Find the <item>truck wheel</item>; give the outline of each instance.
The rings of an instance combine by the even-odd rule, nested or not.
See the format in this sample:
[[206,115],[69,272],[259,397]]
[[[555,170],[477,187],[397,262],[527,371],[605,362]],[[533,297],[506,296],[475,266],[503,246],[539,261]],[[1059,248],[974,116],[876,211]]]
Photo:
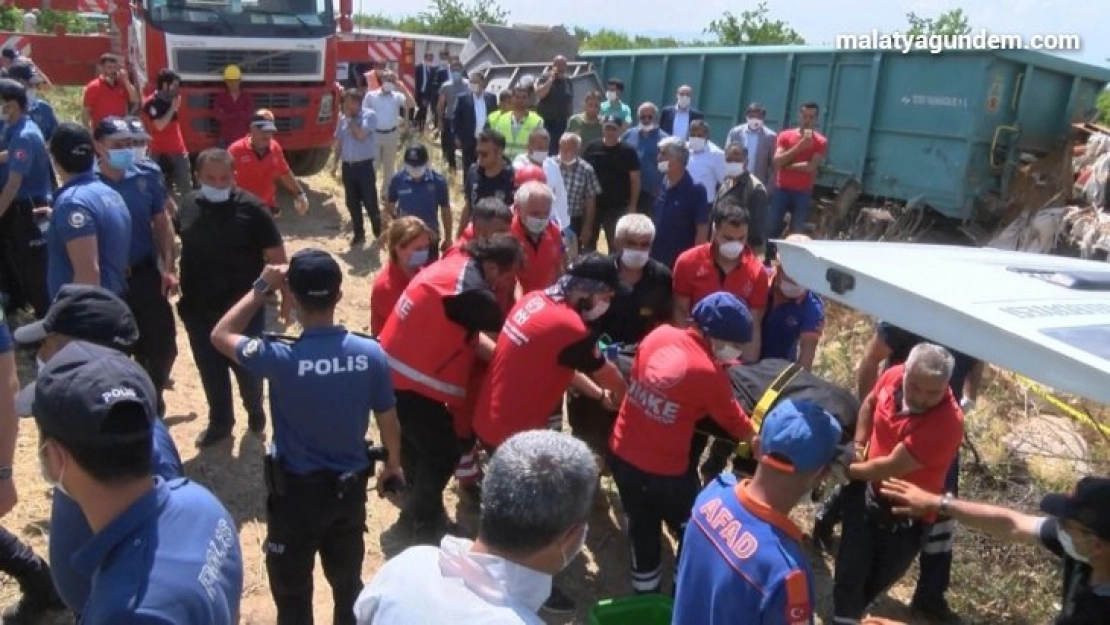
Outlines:
[[286,152],[286,156],[292,172],[295,176],[299,177],[312,176],[324,170],[332,153],[331,147],[322,147],[313,149],[290,151]]

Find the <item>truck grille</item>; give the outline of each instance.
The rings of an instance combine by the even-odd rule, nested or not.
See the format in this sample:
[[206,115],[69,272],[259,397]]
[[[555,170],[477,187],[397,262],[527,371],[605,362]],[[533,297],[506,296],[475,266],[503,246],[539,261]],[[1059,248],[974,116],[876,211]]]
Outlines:
[[228,64],[238,65],[244,73],[262,75],[315,74],[320,73],[321,55],[319,51],[277,51],[221,49],[179,49],[174,51],[177,72],[185,74],[210,74],[219,75]]
[[[302,130],[305,125],[305,121],[303,117],[293,117],[275,116],[275,124],[279,134]],[[212,118],[198,118],[192,120],[193,131],[203,134],[214,136],[218,134],[219,124],[217,120]]]
[[[309,95],[301,93],[289,94],[279,94],[273,93],[267,94],[250,91],[256,108],[262,108],[274,110],[301,108],[307,107],[312,103]],[[190,97],[188,103],[191,108],[203,110],[213,110],[217,93],[210,94],[199,94]]]

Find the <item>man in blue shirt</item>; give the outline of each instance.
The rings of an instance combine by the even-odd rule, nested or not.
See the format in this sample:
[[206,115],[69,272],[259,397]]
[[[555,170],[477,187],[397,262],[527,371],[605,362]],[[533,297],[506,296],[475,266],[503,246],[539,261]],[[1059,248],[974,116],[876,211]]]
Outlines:
[[161,173],[148,168],[141,169],[136,166],[131,127],[123,118],[107,117],[99,122],[94,130],[97,158],[97,172],[101,181],[119,193],[126,205],[131,217],[131,232],[127,290],[125,298],[133,313],[140,330],[140,339],[134,350],[137,361],[144,367],[158,391],[159,414],[165,412],[163,395],[176,354],[176,324],[168,297],[177,293],[178,282],[174,252],[174,231],[165,210],[166,191]]
[[67,122],[59,125],[50,144],[50,154],[54,159],[62,186],[55,196],[47,236],[48,269],[47,278],[48,295],[52,299],[64,283],[99,284],[118,295],[125,291],[131,235],[131,218],[122,196],[98,179],[93,169],[95,154],[93,137],[87,129],[77,123]]
[[766,417],[759,435],[753,442],[753,451],[760,460],[754,476],[737,484],[735,476],[723,472],[698,497],[685,532],[679,565],[673,624],[716,625],[735,622],[813,625],[816,602],[814,578],[801,544],[803,534],[787,515],[823,476],[830,464],[846,456],[841,453],[842,428],[836,418],[811,400],[785,400],[776,405]]
[[76,572],[92,580],[89,597],[80,617],[82,625],[117,625],[131,623],[173,623],[179,625],[230,625],[238,623],[243,581],[242,556],[234,520],[215,496],[201,486],[183,478],[168,481],[153,474],[152,449],[153,424],[157,419],[155,389],[140,366],[118,351],[75,340],[53,356],[41,370],[36,380],[33,411],[39,430],[39,456],[45,480],[74,499],[93,529],[93,537],[71,556]]
[[[651,249],[651,257],[669,268],[673,268],[678,257],[687,250],[708,240],[709,205],[706,200],[706,190],[702,184],[694,181],[687,169],[690,153],[685,143],[676,138],[667,137],[660,142],[658,154],[659,160],[655,172],[664,171],[664,177],[658,188],[659,193],[654,197],[654,208],[646,213],[652,216],[657,234]],[[642,175],[647,171],[641,168]]]
[[415,143],[406,149],[404,155],[404,169],[394,175],[388,183],[385,211],[390,219],[409,215],[418,217],[436,234],[438,241],[432,241],[430,260],[434,261],[439,258],[439,252],[447,250],[451,246],[452,220],[448,181],[441,174],[428,167],[429,159],[427,148],[423,144]]
[[639,197],[633,198],[638,212],[651,215],[663,178],[658,162],[660,141],[670,136],[658,127],[658,108],[653,104],[645,101],[638,109],[639,125],[627,129],[620,138],[622,142],[634,148],[639,155],[641,183]]
[[45,141],[49,141],[58,124],[57,118],[54,110],[49,102],[40,98],[37,92],[37,87],[45,81],[33,65],[24,61],[18,61],[8,68],[8,77],[21,83],[25,87],[27,98],[27,112],[30,117],[39,127]]
[[[361,576],[364,545],[367,481],[373,469],[365,439],[372,410],[389,456],[377,480],[379,494],[402,482],[400,432],[388,362],[377,341],[351,333],[335,322],[335,308],[341,296],[342,270],[329,253],[308,248],[295,253],[287,266],[267,265],[253,288],[221,318],[212,333],[214,348],[255,375],[269,379],[274,441],[265,461],[268,496],[266,561],[271,591],[278,611],[277,624],[311,625],[313,621],[313,567],[318,552],[333,592],[335,625],[354,625],[354,604],[362,587]],[[304,334],[289,343],[273,337],[249,337],[242,334],[266,303],[268,293],[287,285]]]
[[[4,528],[0,528],[0,570],[17,581],[22,595],[19,602],[5,610],[0,618],[2,623],[34,623],[65,607],[54,588],[51,578],[50,568],[45,561],[34,553],[29,545]],[[12,467],[18,429],[16,411],[12,410],[15,403],[14,391],[18,386],[17,370],[12,339],[2,308],[0,308],[0,514],[7,514],[16,503],[17,496],[12,474]]]
[[[785,272],[781,265],[776,263],[772,274],[767,306],[763,321],[760,359],[780,359],[793,361],[807,369],[811,370],[823,329],[825,316],[823,303],[819,296],[793,281]],[[785,239],[804,242],[809,240],[808,235],[792,234]]]
[[23,85],[11,79],[0,79],[0,119],[3,123],[3,135],[7,157],[7,177],[0,195],[0,275],[5,283],[0,286],[11,297],[10,308],[14,309],[30,303],[39,317],[45,314],[49,301],[46,285],[46,250],[39,209],[49,206],[52,190],[50,162],[43,137],[39,128],[27,115],[28,99]]
[[[44,320],[18,327],[14,336],[19,343],[27,345],[40,344],[37,355],[40,368],[71,341],[83,341],[126,352],[134,346],[139,336],[139,329],[131,312],[123,300],[101,287],[85,285],[66,285],[60,291]],[[50,522],[50,560],[55,563],[51,571],[54,583],[65,605],[77,613],[83,608],[90,594],[90,580],[73,566],[72,557],[94,534],[76,501],[54,488]],[[154,474],[168,481],[184,476],[182,461],[170,433],[161,419],[152,421],[152,459]],[[19,393],[17,412],[24,416],[31,416],[35,389],[33,381]]]
[[337,125],[335,133],[335,152],[333,176],[340,177],[343,184],[345,201],[351,220],[353,232],[352,246],[357,246],[365,242],[364,218],[362,212],[364,207],[370,219],[372,231],[375,237],[381,236],[381,224],[374,159],[378,152],[378,131],[377,114],[373,109],[361,107],[362,96],[356,89],[349,89],[343,94],[342,109],[344,114]]

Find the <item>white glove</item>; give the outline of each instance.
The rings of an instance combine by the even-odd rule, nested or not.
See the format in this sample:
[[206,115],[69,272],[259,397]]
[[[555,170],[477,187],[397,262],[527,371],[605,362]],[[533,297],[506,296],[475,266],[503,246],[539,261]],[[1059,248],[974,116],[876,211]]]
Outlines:
[[965,397],[961,399],[959,406],[962,412],[966,414],[974,410],[975,406],[975,400]]

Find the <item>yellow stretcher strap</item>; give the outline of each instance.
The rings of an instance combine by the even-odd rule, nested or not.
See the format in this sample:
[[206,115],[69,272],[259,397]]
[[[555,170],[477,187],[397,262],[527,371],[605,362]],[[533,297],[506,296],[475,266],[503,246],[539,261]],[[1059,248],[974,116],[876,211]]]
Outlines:
[[[766,414],[777,401],[782,391],[796,376],[796,375],[804,369],[795,363],[791,363],[788,367],[783,370],[763,393],[757,402],[750,416],[754,431],[758,433],[761,429],[763,420]],[[743,457],[751,457],[751,452],[750,446],[746,441],[742,441],[738,444],[736,454]]]

